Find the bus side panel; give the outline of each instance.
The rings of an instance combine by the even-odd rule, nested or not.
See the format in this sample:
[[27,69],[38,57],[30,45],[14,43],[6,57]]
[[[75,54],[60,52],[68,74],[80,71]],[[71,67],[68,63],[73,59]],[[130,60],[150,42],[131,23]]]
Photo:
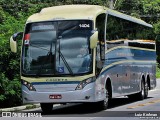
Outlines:
[[114,97],[123,95],[127,95],[139,92],[141,88],[140,86],[142,75],[143,75],[146,77],[148,74],[150,78],[151,88],[154,88],[156,84],[155,81],[155,62],[156,64],[155,57],[156,55],[154,50],[145,49],[136,47],[122,46],[118,46],[112,48],[107,51],[105,57],[106,57],[105,64],[102,70],[101,75],[108,76],[110,77],[112,85],[112,96]]

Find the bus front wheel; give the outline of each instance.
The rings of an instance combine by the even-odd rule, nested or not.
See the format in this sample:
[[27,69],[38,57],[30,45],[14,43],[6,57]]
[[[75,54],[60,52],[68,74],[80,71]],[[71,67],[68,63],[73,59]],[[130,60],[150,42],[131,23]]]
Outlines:
[[44,113],[50,113],[52,111],[53,107],[53,103],[40,103],[41,108]]
[[97,107],[101,110],[106,110],[108,106],[109,94],[107,88],[106,91],[106,95],[104,100],[103,101],[97,102]]

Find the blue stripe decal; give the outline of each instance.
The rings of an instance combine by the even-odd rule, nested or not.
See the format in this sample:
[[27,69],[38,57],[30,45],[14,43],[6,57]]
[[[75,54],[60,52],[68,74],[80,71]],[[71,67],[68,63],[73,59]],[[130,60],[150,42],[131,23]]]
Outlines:
[[51,84],[79,84],[81,82],[79,81],[67,81],[63,82],[32,82],[33,85],[38,85]]
[[[126,61],[123,63],[116,64],[114,65],[113,63],[105,66],[105,67],[102,68],[104,68],[108,66],[111,65],[111,66],[107,68],[102,72],[101,71],[100,76],[104,74],[109,70],[117,66],[121,65],[138,65],[136,66],[142,65],[156,65],[156,59],[154,64],[153,62],[152,64],[151,60],[149,64],[149,61],[145,62],[146,61],[139,62],[134,61],[130,61],[126,62]],[[143,62],[143,64],[141,63]],[[122,62],[123,62],[123,61],[122,60]],[[115,63],[116,63],[116,62],[115,61]],[[134,63],[135,64],[133,64],[133,63]],[[112,66],[112,64],[113,64],[113,65]]]
[[100,76],[104,74],[109,70],[115,67],[116,66],[118,65],[114,65],[106,69],[101,73],[100,73],[99,77]]

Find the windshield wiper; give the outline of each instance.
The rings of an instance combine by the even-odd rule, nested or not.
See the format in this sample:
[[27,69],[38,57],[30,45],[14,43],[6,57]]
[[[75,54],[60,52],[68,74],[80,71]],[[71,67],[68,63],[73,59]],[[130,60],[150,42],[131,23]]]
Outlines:
[[[67,68],[69,72],[69,73],[73,75],[73,72],[71,68],[67,62],[65,58],[61,52],[60,47],[60,39],[58,39],[59,43],[59,47],[58,52],[63,61]],[[60,59],[59,58],[59,60],[60,60]],[[60,61],[59,62],[60,64]]]
[[63,61],[67,68],[71,75],[72,74],[73,76],[73,72],[66,60],[61,52],[62,51],[59,51],[59,55],[60,55]]

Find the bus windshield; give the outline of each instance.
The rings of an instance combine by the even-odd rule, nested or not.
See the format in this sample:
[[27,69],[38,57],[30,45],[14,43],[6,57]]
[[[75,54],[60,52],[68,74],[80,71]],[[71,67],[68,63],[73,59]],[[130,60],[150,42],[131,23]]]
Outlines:
[[92,27],[92,22],[89,20],[66,20],[64,21],[50,21],[46,22],[30,23],[26,25],[26,30],[24,36],[23,44],[22,61],[22,74],[27,75],[41,76],[46,75],[73,75],[84,74],[88,73],[92,71],[92,56],[91,51],[89,47],[89,39],[91,35]]

